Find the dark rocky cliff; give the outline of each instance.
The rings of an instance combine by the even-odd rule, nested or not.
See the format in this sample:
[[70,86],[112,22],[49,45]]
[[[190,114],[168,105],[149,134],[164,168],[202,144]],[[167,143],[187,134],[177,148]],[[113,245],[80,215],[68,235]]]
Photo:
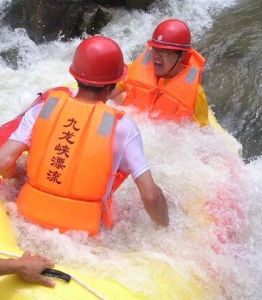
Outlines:
[[146,10],[153,2],[155,0],[99,0],[95,1],[85,0],[13,0],[2,22],[9,25],[14,29],[19,27],[21,28],[25,28],[30,38],[37,43],[48,42],[60,38],[66,40],[72,38],[81,36],[83,33],[92,34],[98,33],[112,18],[110,8],[114,6],[123,6],[129,9],[133,9],[133,8]]

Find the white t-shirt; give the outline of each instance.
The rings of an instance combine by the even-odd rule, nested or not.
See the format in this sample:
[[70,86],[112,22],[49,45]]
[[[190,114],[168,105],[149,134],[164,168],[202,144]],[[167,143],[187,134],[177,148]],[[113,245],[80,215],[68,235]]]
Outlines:
[[[149,166],[144,156],[142,140],[140,132],[138,128],[133,121],[126,116],[123,116],[117,123],[115,131],[115,137],[113,147],[113,158],[112,173],[115,174],[119,170],[126,172],[131,174],[134,180],[139,176],[145,172],[149,170]],[[41,103],[36,105],[27,111],[21,121],[19,126],[16,131],[12,133],[9,139],[17,141],[30,146],[31,135],[33,126],[44,104],[45,103]],[[106,196],[111,192],[111,188],[113,183],[114,177],[112,177],[108,185]]]

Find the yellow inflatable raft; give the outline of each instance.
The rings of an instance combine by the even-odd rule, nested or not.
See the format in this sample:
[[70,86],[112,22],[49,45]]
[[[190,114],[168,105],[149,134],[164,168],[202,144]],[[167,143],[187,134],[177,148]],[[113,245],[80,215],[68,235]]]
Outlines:
[[[0,300],[76,300],[101,299],[114,300],[143,299],[150,299],[157,300],[161,298],[167,300],[179,299],[183,300],[196,299],[205,299],[205,292],[200,283],[194,277],[189,274],[183,277],[181,270],[177,269],[175,270],[165,262],[156,259],[152,259],[149,264],[147,263],[141,265],[141,271],[144,272],[143,268],[149,268],[150,276],[155,279],[154,282],[156,293],[150,296],[143,293],[138,293],[131,290],[112,279],[94,277],[91,272],[80,271],[57,265],[55,269],[62,271],[73,276],[69,283],[59,279],[55,279],[56,286],[53,288],[48,288],[26,282],[15,275],[0,276]],[[0,258],[8,258],[12,256],[20,256],[23,252],[18,246],[15,239],[9,219],[3,204],[0,204]],[[150,290],[150,287],[141,287],[140,290]],[[138,258],[141,253],[136,253]]]

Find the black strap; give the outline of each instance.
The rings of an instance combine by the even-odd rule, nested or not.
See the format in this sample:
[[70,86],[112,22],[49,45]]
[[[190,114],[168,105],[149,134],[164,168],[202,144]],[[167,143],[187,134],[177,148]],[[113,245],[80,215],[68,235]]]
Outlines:
[[54,269],[50,269],[48,268],[44,270],[41,273],[41,274],[46,276],[58,278],[63,280],[67,282],[70,282],[71,278],[72,277],[68,274],[61,271]]

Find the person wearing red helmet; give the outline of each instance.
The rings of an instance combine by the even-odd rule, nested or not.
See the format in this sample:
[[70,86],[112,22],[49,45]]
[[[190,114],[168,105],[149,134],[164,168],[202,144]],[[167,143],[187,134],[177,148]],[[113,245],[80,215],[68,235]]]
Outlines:
[[121,112],[105,104],[118,81],[124,78],[127,68],[124,63],[121,49],[114,41],[105,37],[95,36],[83,40],[75,51],[72,63],[69,70],[78,83],[78,93],[74,96],[63,90],[51,90],[45,102],[34,106],[25,114],[18,128],[0,149],[0,174],[9,177],[15,176],[17,160],[24,151],[29,149],[27,172],[28,179],[18,196],[17,203],[19,212],[28,220],[48,228],[57,228],[61,231],[72,230],[83,230],[94,236],[98,234],[102,223],[106,228],[111,228],[114,222],[113,217],[112,194],[127,174],[131,174],[137,186],[146,211],[157,224],[167,226],[169,222],[167,203],[162,191],[154,181],[144,156],[141,135],[136,125]]
[[[134,62],[129,65],[127,78],[119,83],[112,95],[116,102],[125,105],[134,105],[140,110],[148,112],[149,117],[164,120],[172,120],[179,121],[183,119],[187,119],[196,120],[200,125],[204,125],[208,124],[208,106],[205,94],[201,84],[201,79],[205,61],[203,57],[195,50],[191,46],[191,36],[189,28],[183,21],[175,19],[170,19],[162,22],[155,28],[152,38],[148,42],[148,47]],[[122,97],[116,97],[122,92]]]

